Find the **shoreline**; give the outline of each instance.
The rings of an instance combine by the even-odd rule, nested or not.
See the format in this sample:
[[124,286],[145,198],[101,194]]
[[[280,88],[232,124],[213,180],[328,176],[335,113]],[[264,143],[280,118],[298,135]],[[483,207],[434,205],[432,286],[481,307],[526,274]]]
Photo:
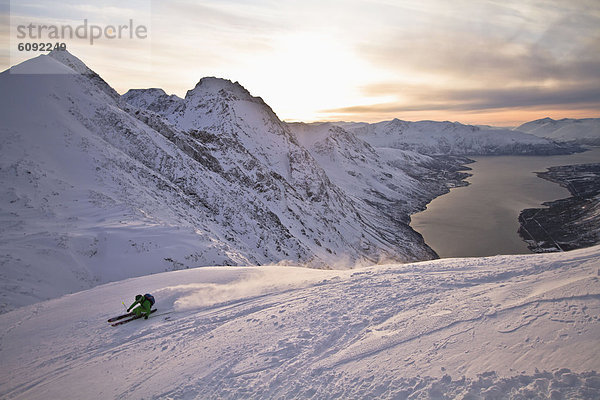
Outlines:
[[547,171],[537,173],[538,177],[556,183],[565,188],[571,193],[571,197],[543,203],[546,208],[531,208],[522,210],[519,216],[520,227],[518,233],[527,244],[529,249],[534,253],[565,251],[592,246],[600,242],[600,163],[570,165],[547,168]]

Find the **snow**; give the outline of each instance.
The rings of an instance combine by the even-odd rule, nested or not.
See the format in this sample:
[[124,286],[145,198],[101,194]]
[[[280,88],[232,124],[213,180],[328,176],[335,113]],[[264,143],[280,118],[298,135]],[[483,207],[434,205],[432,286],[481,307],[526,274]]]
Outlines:
[[[0,397],[8,399],[155,398],[177,399],[212,398],[557,398],[597,399],[600,395],[600,376],[592,371],[600,369],[600,245],[587,249],[564,253],[439,260],[411,264],[374,266],[353,271],[329,271],[280,266],[244,267],[210,267],[163,273],[107,284],[0,315]],[[153,292],[158,310],[148,321],[142,320],[111,328],[105,320],[123,311],[121,300],[128,304],[136,293]]]
[[341,127],[352,132],[376,148],[392,148],[417,151],[425,154],[482,155],[517,154],[561,154],[565,152],[561,147],[549,140],[525,133],[508,129],[466,125],[456,122],[421,121],[413,122],[396,119],[372,124],[358,123],[338,123]]
[[554,120],[550,118],[545,118],[528,122],[515,129],[538,136],[560,141],[575,141],[595,145],[600,145],[600,118],[572,119],[566,118],[559,120]]
[[[430,157],[415,152],[386,148],[374,148],[356,135],[332,123],[289,123],[289,128],[296,136],[300,144],[308,150],[334,183],[349,193],[362,198],[388,219],[398,218],[399,215],[411,215],[423,205],[422,199],[428,196],[426,189],[423,184],[423,173],[417,173],[419,166],[435,163]],[[408,232],[404,235],[417,242],[419,237],[411,236]],[[414,177],[418,175],[421,180]]]
[[48,74],[52,75],[73,74],[77,73],[73,69],[47,55],[42,55],[40,56],[29,61],[31,62],[22,63],[9,69],[11,74],[22,74],[26,75],[35,74]]
[[229,80],[215,77],[204,77],[198,82],[194,88],[186,93],[186,99],[198,98],[198,97],[202,98],[208,95],[214,95],[220,92],[225,92],[238,98],[239,99],[244,99],[249,100],[256,99],[238,82],[233,82]]

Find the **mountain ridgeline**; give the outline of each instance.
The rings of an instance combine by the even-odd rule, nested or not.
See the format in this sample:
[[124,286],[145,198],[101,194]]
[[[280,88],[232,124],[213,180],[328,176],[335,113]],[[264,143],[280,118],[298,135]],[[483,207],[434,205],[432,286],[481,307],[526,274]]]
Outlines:
[[325,268],[347,267],[392,261],[403,262],[436,258],[435,254],[409,226],[410,215],[453,186],[462,184],[464,156],[475,154],[553,154],[572,151],[573,147],[524,133],[481,128],[454,123],[388,121],[377,124],[285,124],[261,98],[254,97],[238,83],[216,78],[203,78],[183,99],[158,89],[134,89],[121,96],[97,74],[68,52],[53,52],[22,63],[0,74],[1,159],[0,164],[1,199],[0,262],[1,268],[0,311],[112,281],[169,270],[211,265],[257,265],[279,263]]
[[575,119],[565,118],[560,120],[556,120],[549,118],[545,118],[528,122],[515,129],[520,131],[562,142],[567,142],[595,146],[600,146],[600,118],[595,118]]

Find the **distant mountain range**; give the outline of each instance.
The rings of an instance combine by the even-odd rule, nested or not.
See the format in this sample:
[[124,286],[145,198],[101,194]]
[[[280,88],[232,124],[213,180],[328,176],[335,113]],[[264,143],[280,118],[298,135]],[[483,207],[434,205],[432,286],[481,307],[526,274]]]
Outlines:
[[520,154],[533,154],[542,155],[561,154],[571,151],[573,147],[566,145],[558,145],[555,141],[514,130],[490,127],[483,127],[452,122],[423,121],[413,122],[396,119],[377,123],[356,123],[340,122],[335,124],[352,133],[377,148],[390,148],[415,151],[423,154],[434,155],[497,155]]
[[4,189],[0,195],[0,312],[102,283],[163,271],[210,265],[254,265],[280,263],[326,268],[356,266],[388,261],[403,262],[436,258],[435,254],[408,225],[410,215],[453,186],[461,184],[461,156],[477,154],[554,154],[572,151],[571,146],[524,133],[445,122],[409,122],[396,120],[374,124],[353,123],[285,124],[261,98],[254,97],[238,83],[216,78],[203,78],[183,99],[159,89],[134,89],[121,96],[109,84],[69,52],[54,52],[28,60],[0,74],[0,152],[0,182]]
[[600,118],[572,119],[567,118],[559,120],[554,120],[550,118],[544,118],[537,120],[528,122],[516,128],[517,130],[557,141],[568,142],[574,142],[591,145],[600,145]]

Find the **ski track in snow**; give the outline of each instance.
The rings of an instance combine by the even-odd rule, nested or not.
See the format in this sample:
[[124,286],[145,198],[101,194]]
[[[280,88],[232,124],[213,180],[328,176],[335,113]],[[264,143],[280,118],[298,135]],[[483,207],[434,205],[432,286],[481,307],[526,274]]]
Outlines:
[[[600,398],[600,377],[594,371],[600,367],[599,347],[600,329],[600,246],[568,253],[439,260],[411,264],[378,266],[350,271],[325,271],[286,267],[215,267],[165,273],[113,283],[0,315],[0,397],[8,399],[87,398],[144,399],[316,398]],[[140,320],[112,328],[105,320],[121,313],[121,298],[145,291],[156,294],[158,312],[146,321]]]

